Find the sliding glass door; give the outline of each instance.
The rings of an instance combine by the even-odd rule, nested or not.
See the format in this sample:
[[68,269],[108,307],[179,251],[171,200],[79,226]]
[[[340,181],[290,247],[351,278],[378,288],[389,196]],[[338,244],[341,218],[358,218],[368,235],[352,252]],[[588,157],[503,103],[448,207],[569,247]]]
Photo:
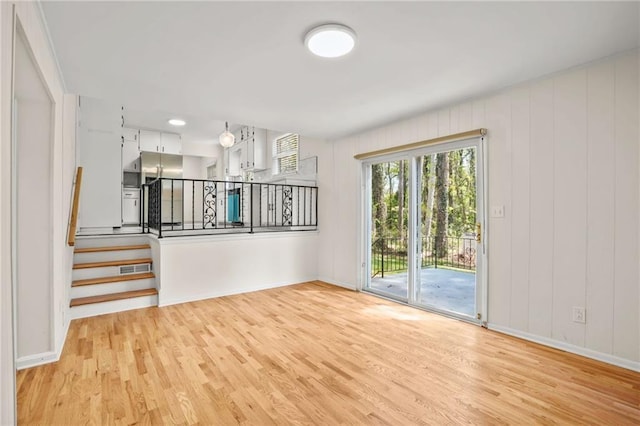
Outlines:
[[407,301],[408,297],[408,224],[407,209],[408,199],[409,159],[400,160],[371,164],[370,169],[371,180],[370,217],[370,241],[369,245],[370,275],[369,290],[391,298]]
[[473,321],[482,320],[485,302],[481,276],[484,247],[482,243],[483,203],[483,172],[481,140],[467,140],[425,148],[408,154],[401,158],[383,159],[366,163],[364,169],[367,185],[366,199],[365,262],[368,266],[364,282],[365,290],[417,306]]
[[416,303],[446,312],[472,317],[477,314],[476,291],[476,268],[478,247],[477,210],[477,148],[473,146],[452,150],[438,152],[420,156],[419,161],[421,165],[418,182],[420,198],[420,208],[418,225],[420,269],[416,278],[417,290],[417,298]]

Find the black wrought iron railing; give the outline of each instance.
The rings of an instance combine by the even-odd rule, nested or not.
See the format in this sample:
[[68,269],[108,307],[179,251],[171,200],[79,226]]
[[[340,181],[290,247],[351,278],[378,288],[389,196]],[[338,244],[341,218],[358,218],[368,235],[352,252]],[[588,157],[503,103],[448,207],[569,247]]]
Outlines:
[[143,186],[142,199],[142,228],[144,233],[154,233],[159,237],[185,235],[219,234],[224,233],[315,230],[318,225],[318,188],[314,186],[244,182],[234,182],[207,180],[161,178]]
[[[449,237],[439,238],[433,237],[427,238],[421,237],[421,268],[434,267],[449,267],[468,270],[476,270],[476,242],[474,238],[461,238]],[[372,277],[384,277],[386,273],[394,273],[406,271],[408,266],[407,250],[407,238],[379,238],[372,243],[371,263]]]

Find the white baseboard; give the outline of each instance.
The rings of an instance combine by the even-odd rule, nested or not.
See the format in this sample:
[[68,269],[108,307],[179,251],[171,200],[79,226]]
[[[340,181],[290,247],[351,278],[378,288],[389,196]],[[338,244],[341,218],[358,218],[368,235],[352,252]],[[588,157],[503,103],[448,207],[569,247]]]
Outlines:
[[640,362],[630,360],[618,357],[613,355],[600,352],[563,342],[557,340],[528,333],[498,325],[489,323],[488,326],[489,329],[495,331],[547,346],[596,360],[634,371],[640,372]]
[[55,362],[59,359],[59,354],[54,351],[50,351],[32,355],[21,357],[16,360],[16,369],[20,370],[41,365],[50,363]]
[[50,351],[18,358],[16,361],[16,369],[20,370],[46,364],[56,362],[60,359],[68,333],[70,322],[68,314],[65,317],[65,324],[63,328],[63,331],[57,340],[55,351]]
[[60,359],[68,333],[70,325],[71,319],[69,313],[69,309],[66,310],[65,317],[65,324],[63,328],[63,333],[59,336],[56,348],[57,356],[56,361]]
[[321,277],[316,280],[320,281],[325,282],[325,283],[340,287],[355,291],[357,290],[356,286],[350,283],[349,283],[338,281],[324,277]]
[[284,282],[265,285],[246,287],[214,291],[165,300],[162,296],[162,289],[159,289],[159,302],[158,306],[161,307],[184,303],[208,299],[233,295],[247,293],[292,285],[293,285],[316,280],[315,276],[314,278],[297,280],[294,282]]

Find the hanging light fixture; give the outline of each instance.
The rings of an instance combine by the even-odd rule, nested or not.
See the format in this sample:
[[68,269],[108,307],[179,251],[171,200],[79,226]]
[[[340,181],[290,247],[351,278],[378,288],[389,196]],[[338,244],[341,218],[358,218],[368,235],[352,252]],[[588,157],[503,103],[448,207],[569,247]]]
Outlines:
[[226,148],[228,148],[234,145],[235,141],[235,137],[229,130],[228,126],[228,122],[225,122],[225,131],[219,135],[219,141],[220,145]]

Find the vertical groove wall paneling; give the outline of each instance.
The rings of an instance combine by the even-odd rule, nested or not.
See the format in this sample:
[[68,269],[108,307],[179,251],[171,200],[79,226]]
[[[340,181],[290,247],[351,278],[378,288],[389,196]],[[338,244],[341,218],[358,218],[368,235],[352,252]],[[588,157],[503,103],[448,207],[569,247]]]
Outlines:
[[586,70],[580,69],[554,78],[555,91],[554,96],[554,130],[555,134],[554,155],[555,160],[554,169],[554,239],[553,246],[554,254],[553,277],[553,320],[552,337],[559,341],[584,347],[585,325],[572,321],[572,307],[585,307],[587,220],[586,203],[587,154]]
[[470,103],[465,103],[460,106],[459,113],[459,128],[461,132],[471,130],[482,126],[473,127],[473,105]]
[[529,163],[530,125],[530,95],[529,86],[511,92],[511,141],[512,145],[511,208],[511,308],[509,326],[514,329],[528,330],[529,318],[529,276],[530,204],[530,168]]
[[588,214],[587,221],[588,238],[587,243],[586,324],[585,347],[605,353],[612,353],[613,319],[614,256],[614,195],[615,191],[614,106],[614,64],[604,63],[588,70],[587,104],[588,110],[587,145],[587,167],[588,171],[587,182],[587,208]]
[[450,109],[449,124],[450,122],[450,133],[454,134],[468,129],[461,129],[460,126],[459,118],[460,112],[460,106],[455,106]]
[[553,282],[554,198],[554,136],[553,132],[554,112],[554,96],[552,79],[530,85],[530,198],[529,283],[529,332],[536,335],[550,338],[552,330],[553,290]]
[[[423,114],[408,124],[409,130],[397,123],[376,129],[368,135],[380,141],[373,149],[387,147],[403,141],[402,136],[413,129],[420,140],[436,137],[442,132],[483,127],[488,129],[486,152],[488,159],[487,206],[505,205],[505,218],[488,218],[489,268],[489,324],[521,332],[637,362],[640,356],[640,271],[638,245],[640,234],[638,169],[640,162],[638,123],[640,119],[638,73],[640,56],[636,50],[503,91],[495,95]],[[353,137],[333,142],[335,165],[333,177],[334,192],[331,200],[322,195],[321,208],[333,209],[340,205],[340,212],[335,214],[332,245],[333,279],[348,282],[353,279],[345,270],[351,269],[351,233],[342,231],[358,226],[359,220],[350,209],[344,209],[340,203],[348,201],[351,175],[340,170],[354,166],[344,159],[353,153],[343,145],[357,144]],[[572,322],[573,306],[586,307],[586,324]],[[359,147],[369,146],[361,140]]]
[[509,324],[511,289],[511,241],[510,237],[512,214],[510,199],[511,173],[511,115],[510,100],[508,94],[500,94],[486,101],[486,125],[491,131],[488,153],[489,211],[493,205],[504,205],[505,214],[503,218],[489,218],[489,235],[488,248],[489,252],[488,305],[488,318],[491,323],[505,325]]
[[446,109],[438,112],[438,136],[444,136],[450,134],[450,109]]
[[436,138],[438,135],[438,126],[439,128],[438,119],[438,113],[436,112],[432,112],[428,114],[427,113],[428,133],[428,137],[429,139]]
[[637,339],[639,323],[638,318],[638,243],[638,172],[638,124],[637,120],[638,98],[636,98],[638,81],[638,67],[632,55],[620,57],[615,64],[615,188],[615,249],[614,327],[613,342],[614,355],[638,361],[640,343]]

